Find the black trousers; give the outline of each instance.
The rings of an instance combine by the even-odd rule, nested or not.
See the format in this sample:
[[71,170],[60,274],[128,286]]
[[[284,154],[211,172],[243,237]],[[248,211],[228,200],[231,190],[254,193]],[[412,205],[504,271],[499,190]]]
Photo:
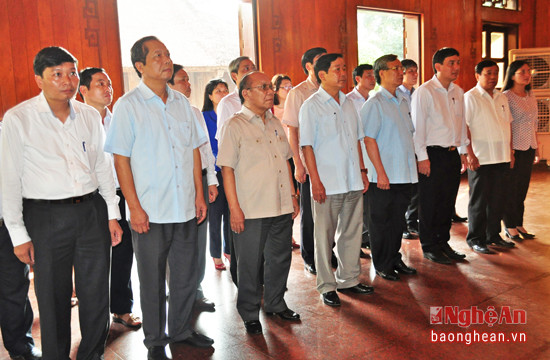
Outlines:
[[23,213],[25,225],[34,245],[35,255],[35,288],[40,314],[41,341],[44,360],[52,360],[69,359],[71,340],[70,322],[71,318],[72,272],[74,266],[76,295],[79,299],[79,316],[82,338],[77,355],[77,359],[102,359],[109,328],[109,277],[111,244],[108,223],[107,207],[102,197],[98,194],[90,200],[76,204],[51,204],[37,203],[27,200],[23,200]]
[[378,188],[376,183],[370,183],[368,191],[368,199],[370,207],[369,229],[371,238],[371,255],[375,269],[381,271],[390,272],[401,259],[400,249],[404,224],[404,216],[411,197],[411,184],[390,184],[390,190],[382,190]]
[[131,271],[133,263],[133,251],[131,230],[126,219],[125,199],[121,190],[117,190],[117,195],[120,197],[119,206],[121,218],[118,222],[123,231],[122,240],[120,244],[112,248],[111,273],[111,284],[110,309],[111,313],[122,314],[131,313],[133,305],[133,294],[131,280]]
[[451,218],[453,214],[460,181],[461,160],[457,150],[452,151],[442,148],[428,146],[427,151],[430,162],[430,177],[419,173],[419,232],[421,245],[424,252],[429,252],[440,249],[442,245],[450,239]]
[[305,263],[310,264],[314,264],[314,224],[312,210],[312,205],[310,183],[309,175],[306,175],[306,181],[302,184],[300,184],[300,208],[301,220],[300,224],[301,242],[301,254]]
[[531,148],[525,151],[515,150],[515,161],[514,168],[508,171],[508,185],[506,189],[507,198],[508,200],[504,209],[504,213],[503,218],[505,226],[509,228],[514,228],[518,226],[523,226],[524,206],[524,202],[526,198],[529,186],[531,175],[535,154],[535,149]]
[[229,244],[230,228],[229,209],[223,185],[223,178],[220,171],[216,175],[219,183],[218,190],[218,196],[214,202],[209,205],[208,220],[208,225],[210,241],[210,255],[214,258],[221,258],[222,240],[223,242],[223,251],[226,255],[231,253]]
[[506,189],[505,175],[509,169],[510,163],[497,163],[499,164],[482,165],[475,171],[468,170],[469,195],[468,214],[468,234],[466,238],[468,245],[486,245],[487,241],[500,237],[499,233],[501,229],[500,222],[502,218],[504,200]]
[[418,183],[414,183],[416,184],[411,184],[411,198],[405,215],[406,223],[409,227],[418,228],[418,220],[419,198]]
[[29,283],[29,266],[19,261],[15,254],[9,234],[5,226],[1,225],[0,228],[0,325],[2,336],[4,346],[11,356],[21,355],[27,352],[34,347],[34,343],[31,333],[33,321],[33,311],[28,297]]

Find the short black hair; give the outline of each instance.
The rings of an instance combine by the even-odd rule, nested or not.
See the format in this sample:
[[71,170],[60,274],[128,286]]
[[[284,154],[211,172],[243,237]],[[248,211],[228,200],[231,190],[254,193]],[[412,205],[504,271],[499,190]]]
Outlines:
[[42,77],[43,73],[46,68],[60,65],[67,62],[74,63],[76,66],[78,63],[77,59],[67,50],[61,47],[53,46],[49,47],[46,47],[40,50],[35,56],[33,64],[33,68],[35,75]]
[[380,71],[383,70],[388,70],[388,68],[387,64],[394,61],[398,59],[397,55],[392,54],[388,54],[382,56],[375,60],[374,65],[374,73],[376,80],[376,81],[380,86],[381,82]]
[[221,79],[211,79],[207,84],[205,88],[203,105],[202,112],[209,111],[214,109],[214,105],[209,96],[210,94],[211,96],[214,90],[219,84],[223,84],[227,88],[228,88],[228,84],[224,81]]
[[241,80],[240,84],[239,85],[239,97],[241,101],[241,105],[242,103],[243,105],[245,100],[242,94],[243,90],[248,89],[249,89],[251,81],[250,76],[251,75],[256,73],[259,71],[254,71],[247,73]]
[[402,67],[403,65],[404,70],[407,70],[412,67],[416,67],[418,70],[418,66],[417,64],[414,60],[410,59],[404,59],[401,61]]
[[492,60],[482,60],[482,61],[478,63],[475,67],[475,71],[477,74],[481,74],[484,68],[486,68],[496,66],[498,69],[498,66],[496,62]]
[[329,54],[325,54],[320,57],[314,65],[314,70],[316,78],[319,84],[321,84],[321,80],[319,76],[319,72],[322,71],[328,72],[331,65],[335,60],[339,58],[343,58],[343,55],[339,53],[331,53]]
[[280,88],[282,81],[285,80],[291,81],[291,79],[288,75],[282,74],[276,74],[272,79],[271,81],[273,85],[275,94],[274,95],[274,105],[278,105],[280,104],[280,100],[278,95],[277,92]]
[[301,61],[302,68],[306,75],[308,75],[308,72],[306,66],[307,63],[311,63],[313,64],[315,57],[321,54],[326,54],[327,52],[326,48],[320,47],[317,47],[309,49],[303,54]]
[[358,76],[361,77],[363,76],[364,71],[373,70],[373,66],[369,64],[361,64],[354,69],[352,74],[353,80],[354,85],[357,85],[356,77]]
[[149,51],[149,50],[145,44],[148,41],[154,40],[159,41],[157,37],[153,36],[147,36],[142,38],[135,42],[131,49],[131,61],[136,72],[139,78],[143,77],[136,67],[136,63],[139,62],[146,64],[146,57]]
[[[88,67],[81,71],[79,75],[80,75],[80,80],[79,87],[84,86],[88,89],[90,88],[90,84],[93,76],[94,75],[98,73],[106,73],[104,69],[103,68],[93,67]],[[82,97],[82,94],[79,88],[78,92]]]
[[[250,58],[246,56],[241,56],[231,61],[228,67],[228,68],[230,75],[233,73],[238,74],[239,66],[240,68],[240,63],[245,60],[250,60]],[[234,79],[230,76],[233,82],[236,83]]]
[[178,72],[183,69],[183,66],[179,64],[173,64],[173,73],[171,78],[168,82],[169,84],[174,85],[174,78],[177,72]]
[[[512,78],[519,69],[525,65],[527,65],[531,68],[531,64],[527,61],[523,60],[516,60],[509,65],[507,70],[506,73],[504,84],[502,91],[506,91],[514,86],[514,81]],[[525,90],[530,92],[531,88],[531,83],[530,83],[525,86]]]
[[460,56],[458,51],[456,49],[449,47],[445,47],[440,49],[435,52],[432,59],[432,64],[435,75],[437,72],[435,65],[436,63],[441,64],[443,64],[444,60],[449,57],[454,56]]

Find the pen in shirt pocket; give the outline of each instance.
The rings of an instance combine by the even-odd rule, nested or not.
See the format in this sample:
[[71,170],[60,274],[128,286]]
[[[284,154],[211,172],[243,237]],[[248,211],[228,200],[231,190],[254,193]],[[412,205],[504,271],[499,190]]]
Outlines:
[[85,153],[86,151],[85,141],[82,142],[83,150]]

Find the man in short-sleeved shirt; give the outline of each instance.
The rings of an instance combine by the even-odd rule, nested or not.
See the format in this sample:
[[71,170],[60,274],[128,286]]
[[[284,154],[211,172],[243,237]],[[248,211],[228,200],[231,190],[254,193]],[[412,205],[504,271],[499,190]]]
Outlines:
[[[173,72],[173,65],[167,48],[157,38],[149,36],[138,40],[133,46],[131,52],[134,67],[142,80],[137,87],[119,99],[114,108],[112,123],[107,136],[105,151],[113,153],[120,185],[130,211],[130,221],[140,283],[140,291],[143,319],[144,344],[148,349],[148,358],[166,359],[165,345],[169,343],[182,342],[199,347],[211,347],[213,340],[194,331],[191,327],[191,315],[196,296],[197,276],[197,224],[203,221],[206,215],[206,206],[203,195],[201,174],[202,169],[198,147],[208,140],[195,119],[188,101],[183,94],[172,90],[166,85]],[[168,336],[165,332],[166,322],[165,274],[167,262],[170,269],[170,288],[168,326]]]
[[[269,77],[261,72],[253,72],[244,77],[239,87],[239,94],[243,102],[242,109],[225,123],[221,131],[218,158],[218,164],[222,169],[225,190],[230,210],[231,227],[234,233],[233,243],[235,251],[232,262],[237,262],[238,286],[237,307],[248,333],[257,334],[262,332],[259,315],[262,292],[262,285],[260,281],[263,275],[264,310],[269,314],[276,315],[285,320],[298,320],[300,316],[288,308],[284,300],[284,296],[291,260],[292,218],[296,216],[299,210],[291,175],[289,160],[292,154],[283,129],[278,119],[268,110],[272,108],[274,92]],[[262,275],[261,270],[265,258],[265,268]]]
[[[347,78],[345,64],[341,54],[328,54],[320,56],[315,65],[315,74],[321,85],[320,89],[304,103],[300,111],[300,142],[311,178],[313,205],[315,248],[315,262],[317,269],[317,288],[325,304],[332,306],[340,306],[340,300],[335,290],[362,294],[373,293],[373,288],[360,283],[358,278],[361,272],[360,253],[362,222],[362,193],[368,189],[368,181],[364,171],[362,155],[359,141],[363,138],[363,130],[356,111],[353,105],[340,90],[345,85]],[[331,266],[331,249],[335,241],[338,260],[338,267],[334,276]]]
[[512,118],[506,96],[495,89],[498,79],[499,68],[496,63],[490,60],[484,60],[477,64],[475,69],[478,82],[476,86],[465,94],[465,116],[469,131],[470,143],[468,147],[468,178],[470,193],[468,208],[468,215],[469,219],[467,241],[468,245],[476,252],[488,254],[493,253],[486,245],[492,245],[505,248],[512,248],[516,244],[504,240],[500,236],[501,225],[506,187],[503,180],[510,168],[510,163],[513,158],[511,146],[511,130],[510,125]]
[[374,70],[380,89],[361,109],[361,119],[365,134],[365,145],[369,157],[365,160],[370,184],[367,197],[370,205],[369,220],[369,229],[372,236],[371,247],[372,258],[377,275],[387,280],[399,280],[399,274],[415,274],[416,270],[407,266],[403,261],[400,253],[403,218],[410,199],[412,184],[417,182],[418,177],[412,136],[414,131],[410,115],[409,104],[404,95],[396,88],[402,83],[403,75],[402,66],[396,55],[384,55],[375,61]]

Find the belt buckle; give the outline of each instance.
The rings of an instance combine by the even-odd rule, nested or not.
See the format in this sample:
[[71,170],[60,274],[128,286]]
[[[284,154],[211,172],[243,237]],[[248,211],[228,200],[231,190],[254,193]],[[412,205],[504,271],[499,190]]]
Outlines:
[[456,150],[456,146],[451,146],[447,149],[450,151],[455,151]]
[[82,197],[77,197],[79,198],[74,198],[73,200],[73,204],[77,204],[82,202],[83,198],[82,200]]

